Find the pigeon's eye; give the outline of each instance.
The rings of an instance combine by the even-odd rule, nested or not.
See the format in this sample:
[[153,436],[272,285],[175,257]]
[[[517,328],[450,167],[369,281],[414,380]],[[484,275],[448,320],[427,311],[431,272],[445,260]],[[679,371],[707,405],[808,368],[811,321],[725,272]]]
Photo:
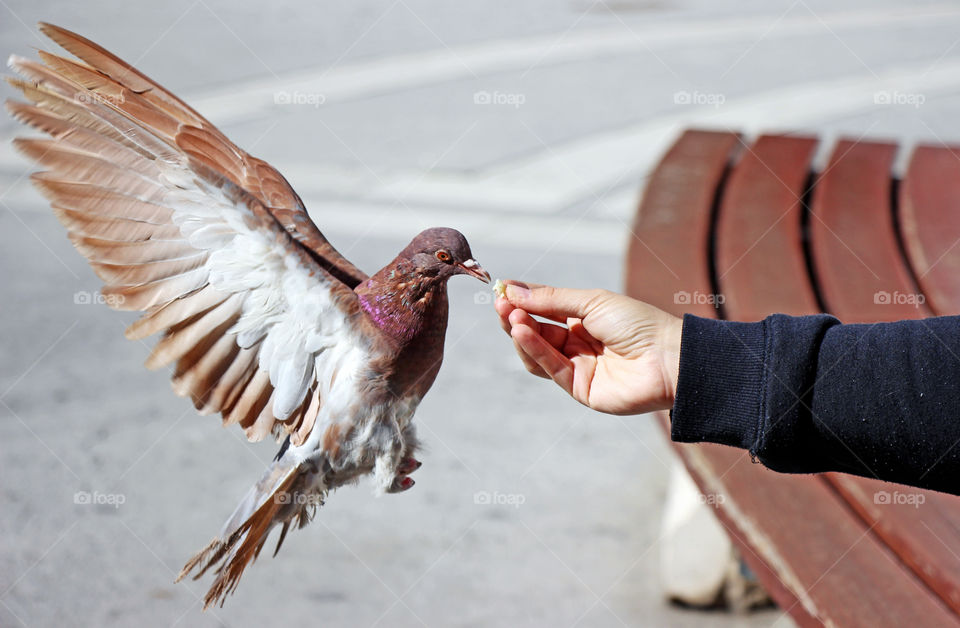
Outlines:
[[452,263],[452,257],[447,251],[443,250],[436,251],[436,258],[440,261],[446,263]]

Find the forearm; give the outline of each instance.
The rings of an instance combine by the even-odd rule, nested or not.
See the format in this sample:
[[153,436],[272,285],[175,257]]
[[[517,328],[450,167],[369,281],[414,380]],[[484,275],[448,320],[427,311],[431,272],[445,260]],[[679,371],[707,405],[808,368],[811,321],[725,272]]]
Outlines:
[[711,441],[747,449],[769,468],[784,472],[841,471],[960,494],[960,317],[950,317],[869,325],[843,325],[828,315],[795,318],[777,315],[757,323],[720,322],[688,316],[684,320],[677,391],[672,414],[672,437],[681,442]]

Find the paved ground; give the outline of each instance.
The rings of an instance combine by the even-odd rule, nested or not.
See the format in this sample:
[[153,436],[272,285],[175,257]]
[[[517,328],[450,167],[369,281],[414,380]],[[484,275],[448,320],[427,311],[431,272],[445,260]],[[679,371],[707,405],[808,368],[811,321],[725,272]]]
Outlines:
[[[127,58],[190,101],[243,146],[286,172],[334,243],[367,270],[378,268],[420,227],[444,223],[467,232],[477,257],[495,275],[577,286],[620,287],[626,228],[643,177],[680,128],[691,125],[759,131],[791,129],[909,141],[957,142],[960,10],[954,4],[872,2],[546,1],[444,3],[431,0],[360,1],[306,10],[298,3],[239,8],[229,1],[118,2],[4,2],[0,3],[0,50],[28,55],[41,44],[29,26],[41,18],[78,30]],[[81,301],[99,286],[45,206],[23,180],[25,165],[8,148],[14,124],[0,119],[0,350],[6,358],[0,366],[0,625],[274,625],[320,621],[328,625],[571,625],[744,626],[791,625],[777,610],[744,617],[679,610],[662,602],[657,582],[658,530],[670,453],[647,417],[618,419],[591,414],[521,372],[495,322],[486,292],[464,278],[451,284],[452,313],[446,366],[417,416],[430,450],[411,493],[374,500],[366,487],[338,492],[309,529],[291,535],[280,557],[256,564],[226,608],[200,615],[197,602],[207,582],[173,586],[172,579],[184,559],[210,539],[275,447],[248,444],[172,395],[162,376],[139,368],[149,347],[122,339],[124,317]],[[75,503],[78,492],[104,504]]]

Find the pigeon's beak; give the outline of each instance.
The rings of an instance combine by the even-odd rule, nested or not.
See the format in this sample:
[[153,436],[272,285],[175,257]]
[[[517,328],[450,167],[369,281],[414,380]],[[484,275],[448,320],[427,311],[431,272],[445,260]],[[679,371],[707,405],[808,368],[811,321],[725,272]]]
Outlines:
[[472,276],[486,283],[491,283],[491,275],[486,271],[473,259],[469,259],[464,262],[456,265],[463,273]]

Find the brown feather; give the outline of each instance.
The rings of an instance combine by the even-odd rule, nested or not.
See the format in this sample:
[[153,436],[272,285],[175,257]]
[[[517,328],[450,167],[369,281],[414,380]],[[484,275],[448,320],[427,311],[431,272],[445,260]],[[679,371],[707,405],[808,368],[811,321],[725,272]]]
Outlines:
[[274,427],[275,421],[273,410],[274,393],[272,393],[268,401],[263,407],[251,425],[244,425],[241,420],[241,425],[244,429],[245,434],[250,441],[257,442],[270,435]]
[[129,339],[141,339],[181,324],[189,319],[218,305],[227,299],[230,295],[220,291],[207,284],[200,290],[180,297],[168,303],[151,310],[125,330],[125,336]]
[[184,257],[197,253],[197,249],[184,241],[149,240],[145,241],[121,242],[73,234],[69,234],[73,244],[84,256],[93,261],[112,264],[140,264]]
[[[8,110],[15,118],[38,129],[46,131],[47,126],[52,126],[51,120],[58,119],[107,138],[145,156],[149,154],[140,146],[125,136],[116,128],[73,100],[46,89],[19,79],[7,77],[8,83],[23,93],[34,105],[8,100],[6,104]],[[43,112],[46,116],[36,113]]]
[[60,222],[68,229],[79,236],[93,237],[121,242],[136,242],[150,240],[172,241],[181,240],[180,228],[175,225],[159,225],[151,223],[112,217],[94,215],[71,209],[55,204],[51,208]]
[[290,435],[292,446],[301,446],[313,429],[322,404],[319,392],[315,383],[308,395],[305,403],[306,409],[303,414],[293,426],[293,430]]
[[199,160],[206,166],[219,172],[229,174],[229,178],[233,181],[242,181],[244,168],[243,155],[231,144],[223,142],[213,134],[205,130],[194,127],[185,127],[176,135],[176,143],[185,152],[192,157]]
[[191,256],[136,264],[119,264],[95,262],[91,259],[90,264],[95,273],[106,283],[116,286],[131,286],[144,284],[178,276],[201,267],[209,257],[209,252],[195,252]]
[[216,387],[212,392],[206,406],[200,412],[204,414],[223,411],[223,424],[228,425],[232,410],[239,399],[242,392],[257,371],[258,353],[256,348],[250,349],[241,348],[233,362],[220,379]]
[[56,206],[102,216],[112,217],[129,221],[145,222],[160,226],[176,228],[178,239],[182,239],[179,228],[169,222],[174,212],[169,208],[121,194],[106,188],[90,184],[61,181],[37,172],[33,177],[33,181],[37,188]]
[[[132,144],[120,137],[115,138],[106,134],[103,127],[112,128],[101,124],[92,130],[84,124],[72,121],[36,106],[14,101],[7,101],[7,108],[13,117],[21,122],[46,133],[60,142],[65,143],[75,148],[111,161],[129,162],[135,159],[152,165],[154,161],[137,150]],[[77,111],[83,111],[78,106]],[[96,120],[91,115],[90,120]]]
[[272,387],[269,381],[269,374],[263,370],[256,370],[250,381],[246,383],[241,394],[225,418],[224,425],[238,423],[243,427],[247,427],[253,423],[272,393]]
[[92,67],[116,80],[137,93],[146,93],[164,105],[166,110],[198,126],[211,125],[194,110],[136,69],[95,43],[77,34],[48,23],[40,23],[39,27],[42,32],[66,50],[84,61]]
[[[85,131],[80,131],[74,137],[77,141],[73,142],[65,138],[50,139],[44,138],[16,138],[12,144],[24,155],[56,173],[59,178],[77,181],[95,181],[98,186],[116,188],[111,183],[118,174],[136,173],[156,187],[161,174],[154,161],[146,159],[137,153],[108,140],[102,140],[107,146],[100,146],[84,137]],[[91,153],[90,150],[99,150],[98,154]],[[111,174],[111,170],[120,172]]]
[[167,142],[172,143],[180,124],[178,120],[143,99],[137,92],[126,88],[109,77],[85,65],[41,50],[38,54],[47,66],[65,78],[98,95],[100,104],[121,110],[129,117],[143,126],[150,129]]
[[244,570],[255,558],[274,524],[278,522],[278,516],[289,500],[278,499],[277,496],[288,494],[300,475],[293,472],[284,481],[257,509],[228,539],[222,540],[218,538],[187,562],[177,579],[179,581],[198,566],[200,570],[193,579],[201,577],[208,569],[218,563],[226,555],[228,560],[217,568],[217,577],[204,599],[204,609],[220,601],[221,605],[226,596],[234,590]]
[[[75,159],[72,163],[62,162],[56,165],[64,168],[64,172],[38,172],[31,175],[32,182],[43,192],[50,189],[49,182],[64,183],[78,187],[87,187],[96,189],[109,189],[116,194],[133,197],[146,201],[163,200],[166,190],[156,182],[144,178],[130,171],[125,171],[107,163],[94,159]],[[53,161],[57,159],[57,153],[47,154],[47,159]],[[54,203],[57,199],[48,197]],[[47,186],[41,185],[48,182]]]
[[227,333],[240,317],[239,308],[235,312],[220,323],[210,327],[210,331],[197,340],[191,348],[177,359],[172,379],[177,380],[196,366],[213,348],[222,337],[227,337],[237,343],[234,335]]
[[92,96],[90,92],[75,82],[59,74],[53,69],[36,62],[13,55],[10,59],[10,66],[39,85],[42,89],[32,92],[48,101],[58,99],[62,102],[71,102],[75,105],[81,107],[102,120],[152,155],[175,162],[179,155],[172,147],[169,137],[165,140],[159,135],[152,133],[140,123],[131,124],[131,118],[105,103],[104,99]]
[[180,359],[203,343],[211,346],[216,338],[211,338],[211,334],[221,335],[218,331],[233,324],[239,316],[239,295],[234,295],[221,303],[171,328],[159,342],[155,345],[151,354],[145,362],[145,366],[150,369],[160,368]]
[[185,294],[198,289],[206,285],[209,272],[204,266],[174,277],[136,286],[107,286],[100,292],[105,296],[115,297],[113,308],[121,310],[145,310],[157,305],[165,304]]
[[240,350],[233,335],[229,334],[223,334],[209,351],[188,370],[174,376],[173,383],[175,392],[181,396],[189,395],[198,411],[208,406],[211,394],[219,380],[232,364]]

